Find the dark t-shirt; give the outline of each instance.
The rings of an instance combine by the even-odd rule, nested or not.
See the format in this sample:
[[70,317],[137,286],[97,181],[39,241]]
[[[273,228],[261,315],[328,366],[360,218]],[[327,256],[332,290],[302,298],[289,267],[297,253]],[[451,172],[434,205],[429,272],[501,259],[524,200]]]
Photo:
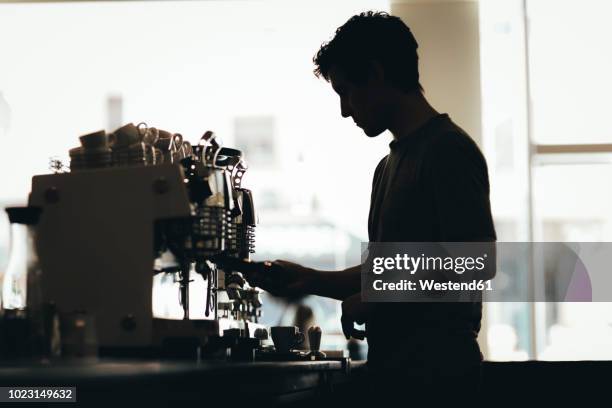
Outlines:
[[[491,241],[496,239],[490,208],[488,171],[484,157],[472,139],[445,114],[439,114],[412,134],[390,143],[390,153],[378,164],[374,175],[368,226],[370,242],[436,242]],[[366,326],[369,348],[369,365],[382,365],[411,363],[412,367],[419,367],[419,361],[428,367],[434,360],[457,365],[479,363],[481,356],[476,340],[482,314],[482,303],[376,303]]]

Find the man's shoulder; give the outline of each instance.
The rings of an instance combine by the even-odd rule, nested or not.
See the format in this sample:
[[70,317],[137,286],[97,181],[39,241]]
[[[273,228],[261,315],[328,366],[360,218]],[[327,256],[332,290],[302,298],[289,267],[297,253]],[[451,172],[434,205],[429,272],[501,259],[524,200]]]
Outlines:
[[430,133],[421,157],[421,174],[425,177],[445,178],[452,174],[454,178],[475,179],[480,180],[488,186],[488,167],[484,155],[474,140],[460,127],[449,119],[439,124],[435,132]]
[[375,174],[379,173],[381,171],[385,164],[387,160],[389,155],[388,154],[381,158],[375,169]]
[[424,155],[430,160],[435,161],[461,161],[468,160],[486,163],[483,154],[475,141],[468,133],[446,116],[446,120],[441,120],[436,129],[428,135]]
[[388,155],[385,155],[379,162],[376,167],[373,176],[373,181],[372,179],[373,185],[374,185],[378,184],[381,178],[382,173],[385,166],[385,164],[388,158]]
[[380,176],[384,169],[387,161],[389,157],[389,154],[386,155],[380,159],[374,171],[374,177],[375,179]]
[[434,148],[442,149],[447,148],[462,149],[473,149],[480,150],[471,136],[462,128],[450,119],[449,115],[444,115],[439,121],[428,137],[429,145]]

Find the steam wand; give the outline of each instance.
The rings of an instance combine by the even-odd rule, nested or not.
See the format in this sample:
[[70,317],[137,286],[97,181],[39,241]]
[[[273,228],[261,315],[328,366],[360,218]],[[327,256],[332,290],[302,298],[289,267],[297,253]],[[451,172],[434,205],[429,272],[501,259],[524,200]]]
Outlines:
[[184,314],[183,320],[189,320],[189,285],[191,281],[190,278],[190,262],[186,262],[182,264],[179,273],[180,297],[179,299],[180,303],[183,308]]

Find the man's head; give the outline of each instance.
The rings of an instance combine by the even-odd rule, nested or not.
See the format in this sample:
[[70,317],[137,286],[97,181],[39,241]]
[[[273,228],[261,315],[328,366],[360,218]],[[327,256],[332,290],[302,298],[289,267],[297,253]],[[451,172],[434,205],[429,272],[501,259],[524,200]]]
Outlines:
[[352,117],[355,122],[370,137],[376,136],[387,129],[394,111],[393,107],[398,95],[419,94],[423,91],[419,81],[417,49],[418,45],[410,30],[399,18],[386,13],[369,11],[353,16],[343,25],[337,29],[333,40],[323,44],[313,59],[316,66],[314,72],[317,77],[321,76],[328,81],[339,95],[341,100],[342,117]]

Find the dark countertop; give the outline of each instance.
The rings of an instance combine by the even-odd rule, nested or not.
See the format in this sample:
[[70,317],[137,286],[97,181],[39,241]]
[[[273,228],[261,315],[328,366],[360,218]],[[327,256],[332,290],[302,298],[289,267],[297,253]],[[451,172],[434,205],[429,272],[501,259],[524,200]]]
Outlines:
[[0,383],[18,380],[26,381],[46,377],[52,377],[54,381],[73,379],[104,379],[111,378],[115,379],[167,375],[183,375],[187,374],[203,376],[213,374],[217,376],[241,374],[273,375],[333,371],[344,371],[344,365],[342,361],[335,360],[313,361],[259,362],[202,361],[198,362],[172,361],[122,360],[101,360],[71,360],[49,363],[17,362],[0,364]]
[[65,386],[76,387],[77,400],[80,406],[111,406],[116,403],[145,405],[149,407],[158,406],[201,406],[205,403],[220,403],[226,406],[242,405],[246,403],[273,404],[292,403],[329,392],[334,384],[346,381],[350,362],[346,360],[267,362],[188,361],[116,360],[60,361],[50,363],[16,362],[0,364],[0,386]]
[[[132,404],[149,408],[161,406],[246,406],[280,405],[307,406],[313,401],[325,401],[329,392],[349,379],[346,362],[339,361],[249,362],[205,361],[200,362],[145,360],[119,360],[101,359],[96,361],[62,361],[44,364],[28,362],[0,363],[0,386],[67,386],[76,387],[78,406],[96,407]],[[545,396],[547,400],[561,402],[570,396],[609,399],[609,374],[612,370],[612,361],[566,361],[560,362],[526,361],[522,362],[483,362],[483,400],[498,401],[500,397],[507,398],[512,395],[519,399],[526,395]],[[347,364],[353,370],[362,366],[364,362],[358,361]]]

